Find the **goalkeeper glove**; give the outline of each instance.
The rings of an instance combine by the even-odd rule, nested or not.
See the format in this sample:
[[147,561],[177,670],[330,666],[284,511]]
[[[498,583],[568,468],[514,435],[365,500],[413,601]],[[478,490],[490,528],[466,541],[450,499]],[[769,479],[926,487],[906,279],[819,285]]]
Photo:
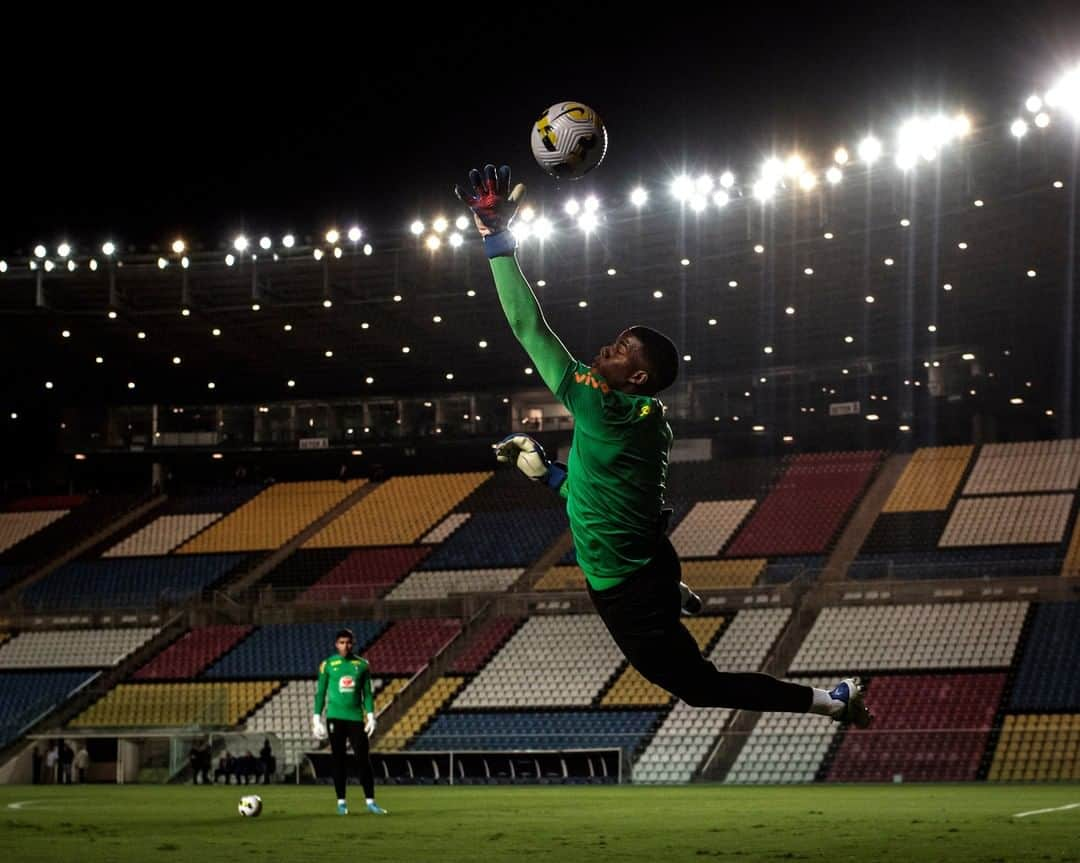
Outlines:
[[366,735],[370,738],[374,733],[376,726],[376,716],[372,713],[366,713],[364,728]]
[[326,725],[321,715],[319,714],[314,714],[312,718],[312,733],[316,740],[325,740],[328,736]]
[[530,436],[522,434],[513,434],[492,445],[498,461],[504,463],[512,463],[531,480],[544,483],[557,490],[567,477],[567,470],[562,464],[549,462],[541,445]]
[[513,254],[516,249],[516,241],[509,229],[518,208],[525,196],[525,186],[519,183],[511,189],[510,180],[511,171],[507,165],[497,169],[488,163],[482,173],[476,169],[469,171],[469,185],[455,187],[455,195],[472,210],[477,228],[484,241],[485,251],[489,258]]

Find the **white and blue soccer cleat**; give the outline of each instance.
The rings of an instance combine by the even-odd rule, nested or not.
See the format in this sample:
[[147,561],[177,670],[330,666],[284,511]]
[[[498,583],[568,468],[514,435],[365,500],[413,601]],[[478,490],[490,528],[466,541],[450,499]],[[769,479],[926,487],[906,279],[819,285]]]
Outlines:
[[850,723],[857,728],[866,728],[871,724],[873,717],[864,700],[865,689],[858,678],[844,678],[828,693],[833,700],[844,702],[845,708],[834,717],[837,721]]
[[374,801],[366,803],[367,810],[369,813],[377,815],[384,815],[388,814],[386,810],[377,805]]
[[348,809],[346,803],[341,802],[337,804],[337,814],[342,815],[348,815]]

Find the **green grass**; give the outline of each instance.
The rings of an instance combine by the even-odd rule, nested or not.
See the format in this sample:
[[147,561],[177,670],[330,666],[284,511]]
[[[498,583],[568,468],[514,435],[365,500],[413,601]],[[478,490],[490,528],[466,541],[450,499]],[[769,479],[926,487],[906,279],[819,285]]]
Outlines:
[[[0,863],[128,861],[290,861],[347,860],[458,861],[609,860],[662,862],[721,858],[727,860],[1080,861],[1080,808],[1016,819],[1014,813],[1080,802],[1079,785],[1004,786],[984,785],[733,787],[702,785],[671,788],[625,787],[546,787],[380,788],[378,799],[391,813],[384,818],[362,814],[337,817],[331,787],[270,786],[257,788],[265,803],[262,818],[242,819],[235,809],[243,788],[175,786],[0,787]],[[363,805],[359,788],[349,788],[354,810]]]

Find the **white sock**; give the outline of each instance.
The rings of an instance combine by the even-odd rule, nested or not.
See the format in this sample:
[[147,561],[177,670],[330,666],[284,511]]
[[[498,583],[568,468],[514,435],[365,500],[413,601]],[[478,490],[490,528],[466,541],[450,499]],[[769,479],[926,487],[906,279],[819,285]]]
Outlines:
[[338,804],[341,805],[345,805],[346,801],[343,797],[338,799]]
[[366,802],[369,806],[370,805],[374,804],[375,802],[374,798],[366,798]]
[[813,699],[809,712],[815,714],[833,717],[840,715],[846,707],[845,702],[831,697],[827,690],[812,687]]

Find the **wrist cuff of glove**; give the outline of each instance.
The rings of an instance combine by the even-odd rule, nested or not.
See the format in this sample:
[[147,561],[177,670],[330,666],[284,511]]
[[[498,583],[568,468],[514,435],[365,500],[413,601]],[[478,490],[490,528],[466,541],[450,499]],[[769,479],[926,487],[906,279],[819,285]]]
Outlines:
[[549,466],[548,472],[544,480],[547,485],[553,489],[558,490],[567,477],[568,474],[567,467],[557,462],[552,462]]
[[486,236],[483,241],[485,252],[489,259],[505,256],[510,256],[516,253],[517,242],[513,233],[508,230],[504,230],[497,233]]

